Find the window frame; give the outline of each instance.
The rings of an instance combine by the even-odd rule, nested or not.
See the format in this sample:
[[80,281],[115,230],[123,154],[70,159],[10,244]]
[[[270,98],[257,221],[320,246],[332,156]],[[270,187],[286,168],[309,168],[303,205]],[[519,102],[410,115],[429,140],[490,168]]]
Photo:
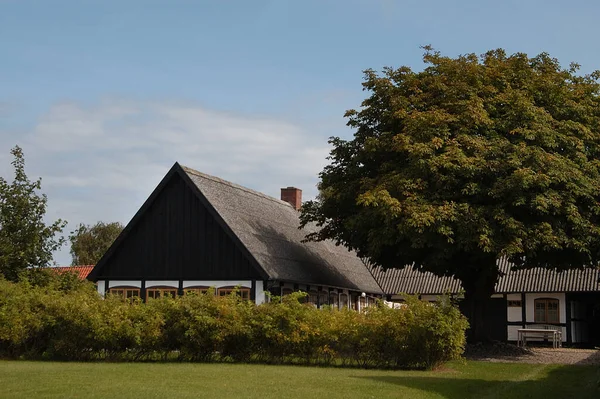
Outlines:
[[330,305],[329,304],[329,293],[328,291],[320,290],[322,291],[318,291],[318,307],[321,308],[324,306]]
[[141,289],[137,287],[129,286],[117,286],[115,287],[109,287],[108,294],[112,295],[119,296],[124,299],[139,298],[141,297]]
[[507,300],[507,307],[522,307],[522,301],[520,300]]
[[[553,324],[560,324],[560,300],[556,298],[535,298],[534,301],[534,323]],[[556,321],[549,321],[549,303],[556,304]],[[538,317],[538,304],[544,303],[544,315],[543,320]]]
[[244,300],[251,300],[251,289],[246,287],[234,286],[228,286],[224,287],[220,287],[216,289],[216,296],[221,297],[229,295],[233,292],[237,292],[238,295]]
[[359,293],[355,293],[353,292],[349,294],[349,305],[351,309],[355,311],[359,311],[360,307],[359,302],[361,297]]
[[[178,296],[178,288],[171,287],[165,286],[152,286],[154,287],[146,288],[146,299],[157,299],[162,298],[166,296],[165,293],[168,292],[170,297],[175,298]],[[156,296],[156,293],[159,293],[159,296]]]
[[214,287],[202,286],[192,286],[184,288],[184,293],[186,294],[190,294],[203,295],[209,293],[213,295],[216,295],[216,290]]
[[350,299],[348,294],[342,292],[342,293],[339,294],[339,307],[340,309],[345,308],[349,308],[350,303]]
[[[339,302],[340,304],[339,297],[339,293],[334,291],[330,291],[332,292],[329,292],[329,304],[332,308],[337,309],[339,309]],[[333,297],[333,301],[332,299]]]
[[307,303],[309,304],[315,306],[313,307],[318,307],[319,301],[319,292],[315,290],[310,290],[309,292],[308,290]]

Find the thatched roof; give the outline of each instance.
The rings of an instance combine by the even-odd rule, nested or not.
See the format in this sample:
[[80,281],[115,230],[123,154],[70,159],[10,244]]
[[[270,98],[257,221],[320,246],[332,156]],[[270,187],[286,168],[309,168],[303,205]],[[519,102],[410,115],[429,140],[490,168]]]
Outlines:
[[271,279],[314,285],[324,285],[361,291],[367,293],[382,294],[381,289],[367,267],[355,253],[330,241],[318,242],[303,242],[305,235],[313,229],[299,229],[299,213],[288,203],[255,191],[197,171],[184,166],[183,169],[200,192],[264,270]]

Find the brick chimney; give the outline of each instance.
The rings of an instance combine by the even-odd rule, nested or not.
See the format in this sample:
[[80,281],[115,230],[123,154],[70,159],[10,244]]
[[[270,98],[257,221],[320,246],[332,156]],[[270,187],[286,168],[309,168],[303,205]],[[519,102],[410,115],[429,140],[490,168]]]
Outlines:
[[281,200],[290,203],[296,210],[300,210],[302,203],[302,190],[294,187],[288,187],[286,188],[281,188]]

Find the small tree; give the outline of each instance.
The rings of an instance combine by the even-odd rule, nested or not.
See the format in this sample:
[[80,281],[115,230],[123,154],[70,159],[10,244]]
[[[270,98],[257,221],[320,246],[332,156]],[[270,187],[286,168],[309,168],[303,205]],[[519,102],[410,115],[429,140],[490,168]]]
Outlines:
[[17,281],[20,273],[29,267],[46,267],[52,260],[52,252],[58,249],[65,241],[64,237],[55,237],[65,228],[66,222],[60,219],[47,226],[43,219],[46,211],[47,199],[45,194],[37,194],[41,187],[41,178],[36,181],[29,181],[24,169],[25,163],[22,149],[17,146],[10,151],[14,158],[12,164],[15,170],[15,177],[12,183],[8,183],[4,178],[0,176],[0,272],[7,280]]
[[521,53],[508,56],[502,49],[491,51],[479,57],[474,53],[450,59],[426,47],[424,71],[414,72],[409,67],[387,68],[380,74],[367,69],[363,86],[370,94],[360,109],[347,111],[348,125],[356,130],[352,140],[332,139],[331,163],[320,173],[319,200],[306,203],[302,211],[302,223],[316,222],[322,228],[308,239],[332,239],[385,268],[401,268],[408,265],[440,275],[455,276],[462,282],[474,340],[485,339],[481,323],[487,302],[500,275],[496,259],[507,256],[517,267],[543,267],[563,269],[598,266],[600,250],[600,71],[583,76],[577,74],[577,64],[563,70],[556,59],[544,54],[531,58]]
[[116,239],[123,229],[123,225],[118,222],[109,223],[97,222],[94,226],[90,225],[80,224],[75,231],[71,232],[69,238],[71,245],[72,265],[95,265],[100,259]]

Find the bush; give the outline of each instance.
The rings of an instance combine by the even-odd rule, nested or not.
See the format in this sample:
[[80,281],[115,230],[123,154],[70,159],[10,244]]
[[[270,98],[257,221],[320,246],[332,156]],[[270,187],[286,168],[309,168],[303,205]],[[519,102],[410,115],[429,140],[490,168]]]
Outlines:
[[252,321],[253,335],[252,333],[254,351],[260,360],[275,363],[281,363],[287,361],[301,361],[309,364],[316,356],[319,346],[319,339],[323,334],[319,317],[319,312],[310,305],[301,303],[306,293],[297,292],[283,297],[273,297],[271,302],[255,307],[254,316]]
[[413,297],[408,297],[405,313],[409,315],[410,319],[407,337],[405,358],[410,359],[409,364],[429,368],[435,367],[445,361],[458,358],[463,353],[465,345],[465,331],[468,326],[467,320],[451,302],[448,297],[440,297],[437,302],[431,303],[420,301]]
[[163,341],[163,351],[169,351],[179,350],[179,359],[190,361],[211,361],[219,347],[221,336],[218,324],[218,301],[214,296],[206,294],[189,294],[179,299],[165,298],[150,300],[149,304],[158,308],[163,312],[165,319],[165,325]]
[[409,296],[402,309],[392,309],[380,304],[359,312],[347,310],[318,310],[303,302],[304,293],[295,293],[282,298],[273,297],[269,303],[258,306],[234,294],[221,298],[208,294],[190,294],[176,298],[149,299],[147,303],[110,296],[104,299],[97,294],[91,284],[75,282],[68,277],[37,277],[14,284],[0,279],[0,356],[10,358],[75,360],[146,360],[217,361],[320,364],[334,364],[365,367],[404,368],[431,368],[461,355],[465,342],[466,320],[451,302],[443,298],[435,304],[425,303]]

